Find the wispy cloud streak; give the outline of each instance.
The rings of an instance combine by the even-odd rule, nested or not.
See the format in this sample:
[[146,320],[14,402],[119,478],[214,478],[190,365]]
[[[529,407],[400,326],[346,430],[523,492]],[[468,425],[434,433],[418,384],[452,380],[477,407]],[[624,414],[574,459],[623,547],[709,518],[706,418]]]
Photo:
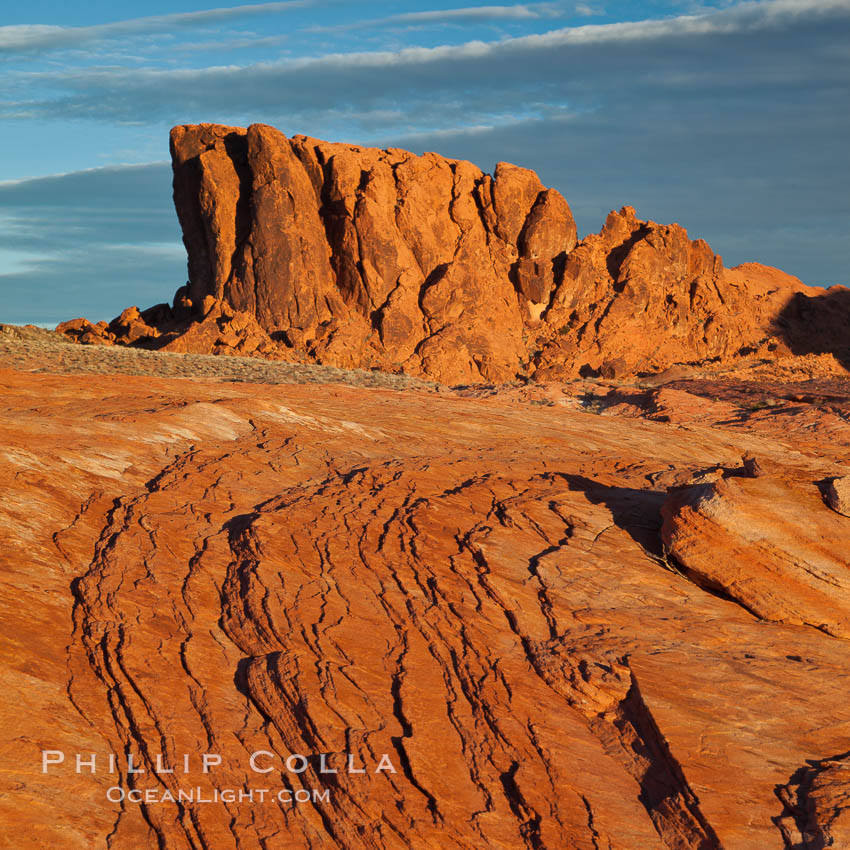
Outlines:
[[400,26],[409,27],[472,23],[484,23],[510,21],[527,21],[566,16],[569,10],[564,4],[551,2],[544,3],[476,6],[394,14],[379,18],[365,19],[333,25],[310,27],[311,32],[339,32],[349,30]]
[[[599,107],[595,99],[644,84],[654,92],[726,90],[757,85],[800,87],[815,82],[846,83],[846,62],[831,60],[825,51],[837,51],[836,42],[850,22],[850,0],[772,0],[743,3],[722,11],[657,20],[573,27],[488,42],[476,40],[457,45],[329,54],[245,65],[177,69],[112,67],[8,74],[7,92],[0,91],[0,116],[60,116],[108,121],[251,119],[287,115],[296,120],[314,120],[323,113],[345,115],[360,129],[386,113],[396,122],[399,104],[407,103],[408,124],[443,126],[453,121],[481,124],[502,111],[534,111],[539,105],[572,103],[582,109]],[[16,92],[41,92],[42,98],[22,99]]]
[[178,29],[204,26],[233,20],[293,11],[315,5],[317,0],[285,0],[281,1],[154,16],[149,16],[84,27],[69,27],[38,25],[20,25],[0,26],[0,55],[79,46],[85,43],[118,38],[131,35],[167,32]]

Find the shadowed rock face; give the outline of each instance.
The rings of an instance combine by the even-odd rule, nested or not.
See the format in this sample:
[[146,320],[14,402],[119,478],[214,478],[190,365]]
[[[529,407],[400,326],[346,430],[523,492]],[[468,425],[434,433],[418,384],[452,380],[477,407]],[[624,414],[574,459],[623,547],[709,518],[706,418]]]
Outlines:
[[794,354],[821,353],[828,352],[834,355],[844,368],[850,371],[850,289],[842,286],[832,286],[816,299],[808,298],[802,293],[798,293],[787,302],[776,321],[776,332],[785,339]]
[[[728,271],[703,240],[690,241],[684,228],[640,220],[630,207],[611,213],[601,231],[576,244],[576,229],[567,201],[526,169],[500,162],[491,176],[470,163],[437,156],[328,143],[301,136],[289,139],[272,127],[257,124],[245,129],[206,124],[175,127],[171,135],[175,203],[188,254],[189,284],[178,292],[173,307],[164,305],[96,327],[80,319],[60,328],[83,342],[112,342],[205,353],[236,353],[405,372],[449,383],[658,372],[676,363],[732,363],[748,357],[773,359],[797,353],[838,351],[837,336],[847,337],[844,316],[824,322],[825,329],[792,329],[778,317],[790,302],[817,305],[812,314],[833,313],[832,302],[780,271],[751,263]],[[817,345],[805,342],[817,332]]]

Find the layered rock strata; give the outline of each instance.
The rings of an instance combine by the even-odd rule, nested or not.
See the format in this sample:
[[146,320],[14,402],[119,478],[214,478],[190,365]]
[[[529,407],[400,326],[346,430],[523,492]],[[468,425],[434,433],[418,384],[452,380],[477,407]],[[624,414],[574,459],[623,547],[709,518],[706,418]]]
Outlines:
[[[821,482],[848,475],[850,423],[791,401],[769,411],[771,418],[802,417],[799,441],[764,413],[670,389],[602,409],[566,395],[540,406],[510,395],[478,399],[446,393],[306,385],[267,386],[126,376],[63,376],[4,371],[0,373],[2,579],[0,647],[0,824],[15,849],[140,850],[499,848],[506,850],[786,850],[790,847],[843,847],[848,841],[850,720],[846,599],[849,520],[824,503]],[[260,789],[276,797],[241,803],[235,793]],[[376,771],[386,753],[395,770]]]

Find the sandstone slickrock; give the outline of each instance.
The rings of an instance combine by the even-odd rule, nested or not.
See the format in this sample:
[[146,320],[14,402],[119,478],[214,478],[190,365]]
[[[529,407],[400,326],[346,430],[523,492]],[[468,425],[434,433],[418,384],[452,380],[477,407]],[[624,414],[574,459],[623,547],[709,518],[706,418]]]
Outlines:
[[850,639],[850,533],[843,520],[830,511],[820,510],[823,500],[815,483],[767,475],[762,471],[756,479],[728,473],[714,482],[697,484],[677,490],[661,510],[665,520],[661,535],[668,550],[694,579],[730,596],[762,619],[809,625],[841,637]]
[[[437,156],[324,142],[303,136],[289,138],[266,124],[241,128],[205,124],[174,127],[171,134],[175,203],[188,255],[188,284],[177,292],[173,306],[163,305],[104,325],[75,320],[58,328],[79,342],[132,344],[208,353],[228,350],[272,358],[305,357],[317,363],[405,372],[453,384],[526,378],[562,380],[582,374],[608,377],[659,372],[675,364],[794,359],[791,353],[819,358],[828,370],[840,373],[850,360],[850,290],[837,286],[825,293],[775,269],[751,263],[728,270],[703,240],[691,241],[683,227],[640,220],[630,206],[610,214],[602,230],[577,244],[575,223],[566,200],[529,170],[499,162],[491,176],[470,163]],[[210,297],[230,323],[225,332],[195,331],[195,323],[209,325]]]
[[[294,385],[264,386],[145,377],[69,376],[2,371],[0,375],[3,592],[0,596],[0,743],[0,822],[16,848],[275,850],[279,848],[566,848],[756,850],[842,845],[848,832],[850,643],[843,637],[847,564],[836,536],[846,521],[825,506],[816,482],[848,474],[849,425],[834,426],[828,441],[787,444],[787,431],[755,411],[746,427],[729,414],[731,404],[658,389],[656,409],[620,402],[594,412],[551,390],[552,404],[532,404],[513,391],[475,399],[451,393]],[[328,790],[327,801],[302,804],[109,803],[105,792],[114,785],[142,790],[281,788]],[[133,753],[145,774],[103,772],[108,753]],[[368,773],[321,774],[320,753],[342,768],[348,752]],[[73,754],[98,753],[99,771],[75,773]],[[311,755],[305,773],[286,772],[283,759],[294,752]],[[42,749],[65,751],[66,762],[41,773]],[[742,455],[757,457],[763,471],[756,479],[739,475]],[[272,773],[252,774],[247,758],[261,749]],[[223,763],[202,774],[201,753],[220,753]],[[397,773],[373,771],[381,753],[389,753]],[[157,754],[176,774],[155,773]],[[679,560],[664,555],[662,533]]]

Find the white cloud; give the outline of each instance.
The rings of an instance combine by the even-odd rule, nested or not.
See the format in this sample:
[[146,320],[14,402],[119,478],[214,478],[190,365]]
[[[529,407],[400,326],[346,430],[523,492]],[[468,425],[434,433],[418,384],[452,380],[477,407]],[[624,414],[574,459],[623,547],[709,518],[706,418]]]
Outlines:
[[[443,45],[432,47],[412,46],[390,51],[336,53],[242,66],[235,65],[181,70],[149,70],[141,72],[145,79],[198,80],[205,76],[218,77],[224,72],[238,74],[250,69],[285,72],[309,69],[386,68],[473,59],[505,58],[528,51],[599,45],[612,45],[633,42],[700,36],[740,34],[791,25],[803,18],[812,20],[840,13],[850,13],[850,0],[751,0],[727,9],[710,13],[669,18],[562,28],[539,34],[511,37],[489,42],[474,40],[458,45]],[[101,29],[125,26],[141,29],[146,21],[178,19],[235,12],[236,8],[141,19],[89,28]],[[68,78],[94,81],[99,76],[114,74],[115,68],[73,75],[64,70],[29,75],[30,79]],[[291,5],[272,3],[237,8],[241,10]]]
[[186,27],[196,27],[241,18],[281,13],[315,5],[317,0],[284,0],[284,2],[273,2],[143,17],[84,27],[70,27],[35,25],[16,25],[0,26],[0,53],[24,52],[77,46],[88,42],[119,38],[130,35],[161,32]]
[[[663,90],[727,90],[756,85],[847,85],[842,57],[834,58],[850,13],[850,0],[771,0],[743,3],[721,11],[656,20],[572,27],[494,41],[364,52],[335,53],[260,63],[184,69],[101,67],[6,74],[7,93],[0,92],[0,116],[57,116],[120,122],[220,120],[225,123],[266,120],[285,115],[287,123],[311,131],[316,124],[338,133],[332,118],[347,115],[349,132],[392,130],[400,109],[408,112],[407,126],[395,126],[395,132],[429,131],[466,125],[493,125],[493,116],[507,112],[533,114],[553,105],[598,109],[601,100],[642,84],[657,97]],[[738,36],[763,33],[743,47]],[[33,93],[23,101],[20,92]]]
[[38,187],[69,178],[73,179],[100,176],[108,178],[113,175],[126,174],[137,172],[144,172],[149,169],[160,167],[168,167],[170,162],[164,160],[142,163],[124,164],[120,163],[34,177],[28,177],[11,180],[0,181],[0,207],[6,194],[18,188],[24,188],[31,197],[37,197]]
[[[568,45],[618,42],[635,39],[651,39],[674,35],[725,33],[756,30],[787,23],[790,19],[822,16],[850,10],[850,0],[749,0],[722,10],[662,19],[565,28],[542,34],[509,38],[490,45],[494,50],[508,47]],[[317,5],[317,0],[285,0],[273,2],[144,17],[85,27],[67,27],[40,25],[18,25],[0,26],[0,54],[77,46],[87,42],[121,38],[129,35],[165,32],[184,27],[195,27],[240,18],[281,13]],[[490,20],[526,20],[564,15],[564,7],[557,3],[542,3],[465,7],[405,13],[317,30],[375,27],[391,24],[409,25]],[[478,41],[466,45],[428,48],[406,48],[391,54],[401,61],[423,61],[427,58],[444,58],[450,55],[460,56],[478,48]],[[578,15],[591,15],[600,13],[592,6],[581,2],[574,8]],[[371,54],[348,54],[353,62],[362,56],[372,56],[377,61],[386,61],[387,54],[379,52]],[[333,56],[323,57],[330,62]]]
[[528,4],[474,6],[393,14],[381,18],[360,20],[336,25],[310,27],[310,32],[332,32],[359,29],[399,26],[411,27],[466,23],[481,23],[501,21],[524,21],[563,16],[567,13],[562,4],[547,2]]

